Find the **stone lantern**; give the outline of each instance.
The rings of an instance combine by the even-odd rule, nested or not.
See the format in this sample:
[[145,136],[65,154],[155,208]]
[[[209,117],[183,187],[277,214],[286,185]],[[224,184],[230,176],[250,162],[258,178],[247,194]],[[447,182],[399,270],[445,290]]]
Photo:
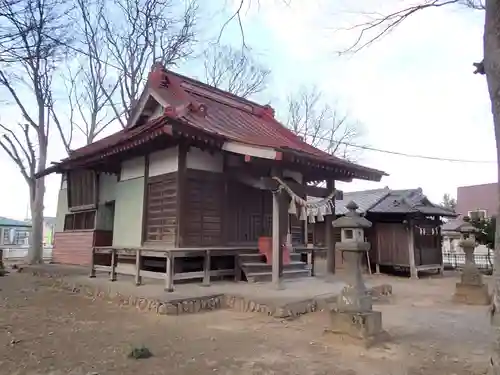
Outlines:
[[352,201],[347,204],[348,214],[333,221],[332,226],[341,230],[341,242],[337,242],[335,246],[337,251],[343,251],[347,267],[346,280],[346,285],[342,290],[337,300],[337,308],[330,312],[331,318],[331,331],[338,334],[344,334],[360,340],[369,345],[383,334],[381,312],[372,310],[372,297],[368,292],[364,283],[362,273],[362,260],[370,247],[370,243],[364,241],[364,229],[372,227],[372,223],[365,218],[360,216],[356,211],[358,207],[356,203]]
[[458,228],[461,235],[461,239],[459,243],[465,254],[465,264],[462,270],[460,282],[456,283],[455,293],[453,297],[454,301],[468,304],[481,305],[488,305],[490,302],[490,298],[487,285],[483,281],[482,275],[478,269],[475,263],[473,254],[476,246],[475,234],[477,230],[470,222],[469,217],[465,216]]

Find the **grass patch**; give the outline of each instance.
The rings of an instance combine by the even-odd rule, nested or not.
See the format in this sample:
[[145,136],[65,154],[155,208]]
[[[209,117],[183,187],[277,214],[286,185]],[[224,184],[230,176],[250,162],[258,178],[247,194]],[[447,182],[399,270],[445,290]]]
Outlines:
[[132,349],[128,355],[128,358],[139,360],[137,359],[145,359],[149,358],[153,356],[152,352],[146,347],[143,344],[143,346],[135,348]]

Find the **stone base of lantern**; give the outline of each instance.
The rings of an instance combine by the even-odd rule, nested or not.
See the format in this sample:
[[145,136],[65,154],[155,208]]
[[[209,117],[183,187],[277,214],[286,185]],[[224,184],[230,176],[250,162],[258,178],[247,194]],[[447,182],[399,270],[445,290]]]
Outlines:
[[356,343],[369,347],[388,340],[389,336],[382,328],[382,315],[380,311],[357,312],[335,311],[330,312],[331,323],[330,328],[328,331],[344,338],[347,338]]
[[488,286],[485,284],[469,284],[458,282],[456,285],[455,293],[453,297],[454,302],[472,305],[489,305],[491,301],[490,296],[488,290]]

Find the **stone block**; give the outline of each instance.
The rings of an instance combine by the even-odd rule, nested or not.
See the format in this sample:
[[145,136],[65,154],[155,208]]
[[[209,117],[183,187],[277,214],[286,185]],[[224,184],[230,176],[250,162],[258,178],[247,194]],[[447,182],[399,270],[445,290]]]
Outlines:
[[472,305],[489,305],[491,301],[490,294],[489,296],[488,288],[486,284],[477,285],[471,284],[465,284],[460,282],[456,284],[455,293],[453,297],[454,302],[467,304]]
[[382,314],[378,311],[358,312],[330,311],[330,328],[328,331],[336,334],[346,336],[367,347],[371,346],[382,341],[387,340],[388,336],[386,332],[382,330]]
[[462,284],[473,285],[483,285],[483,279],[482,275],[475,265],[466,265],[464,269],[461,274],[461,282]]
[[166,306],[166,315],[178,315],[179,313],[178,305],[174,303],[167,303]]

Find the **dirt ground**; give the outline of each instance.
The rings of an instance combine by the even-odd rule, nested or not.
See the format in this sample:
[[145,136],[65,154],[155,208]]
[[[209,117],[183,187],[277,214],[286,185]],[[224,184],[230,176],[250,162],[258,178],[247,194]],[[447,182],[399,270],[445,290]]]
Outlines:
[[[451,304],[450,299],[456,277],[412,281],[395,278],[384,278],[393,284],[395,295],[391,303],[375,306],[383,315],[384,326],[391,336],[391,341],[380,347],[367,350],[342,341],[323,330],[329,322],[324,312],[308,314],[294,321],[282,321],[260,315],[238,313],[227,310],[175,317],[154,315],[116,306],[108,302],[90,299],[67,292],[54,290],[41,285],[40,280],[26,274],[16,273],[0,279],[0,374],[58,375],[100,374],[210,374],[239,375],[262,374],[330,374],[342,375],[413,374],[486,374],[489,359],[488,350],[491,339],[486,307],[470,307]],[[148,359],[137,360],[126,358],[131,348],[146,345],[154,355]]]

